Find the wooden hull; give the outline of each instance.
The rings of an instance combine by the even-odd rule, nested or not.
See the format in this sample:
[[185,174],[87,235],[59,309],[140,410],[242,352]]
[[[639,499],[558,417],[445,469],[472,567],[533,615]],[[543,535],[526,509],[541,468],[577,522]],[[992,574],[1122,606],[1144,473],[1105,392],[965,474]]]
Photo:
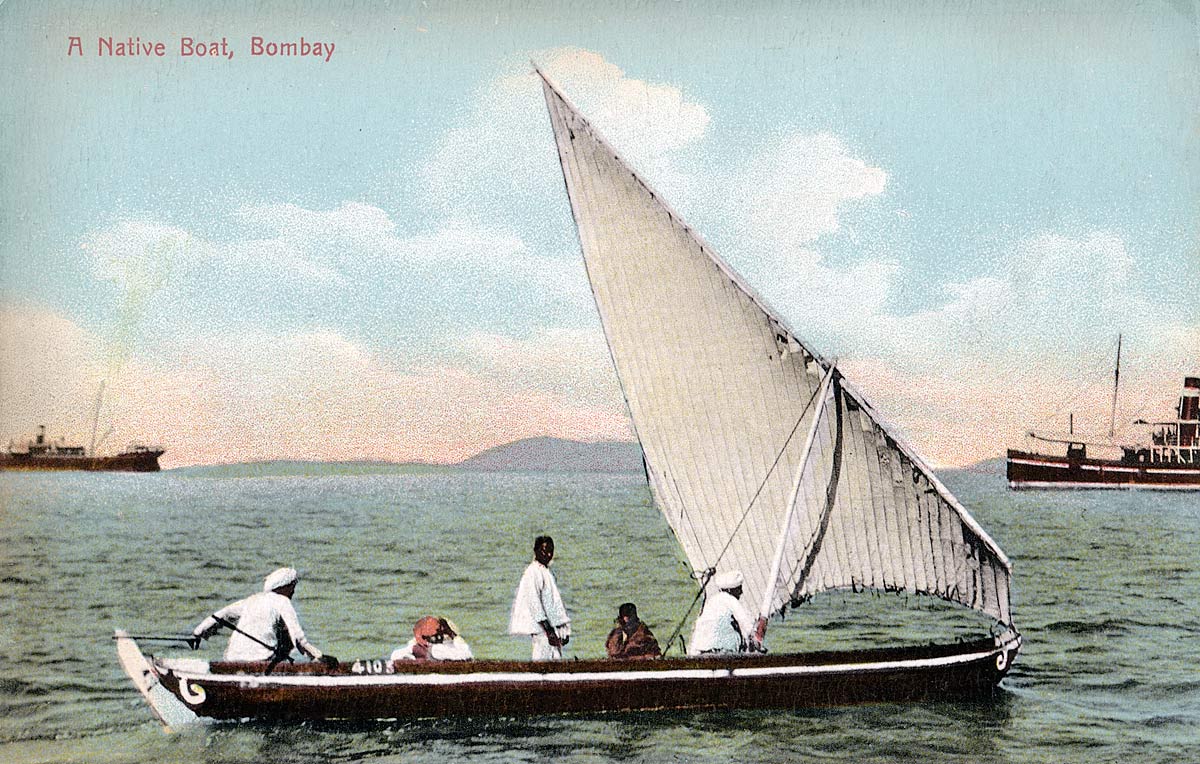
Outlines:
[[59,455],[33,455],[17,453],[0,453],[0,470],[41,471],[112,471],[155,472],[161,470],[157,459],[163,453],[162,449],[130,452],[109,456],[96,457]]
[[1007,453],[1007,480],[1011,489],[1073,489],[1077,488],[1107,489],[1200,490],[1200,464],[1173,464],[1169,463],[1131,464],[1116,460],[1088,459],[1069,459],[1065,456],[1053,456],[1009,449]]
[[646,661],[593,660],[545,663],[478,661],[455,663],[358,663],[330,672],[318,664],[281,665],[265,676],[266,664],[150,659],[160,684],[196,715],[217,719],[325,720],[544,715],[682,709],[787,709],[880,702],[942,701],[990,696],[1007,672],[1020,647],[1020,637],[1011,634],[1002,642],[990,639],[972,643],[926,647],[784,655],[654,659]]

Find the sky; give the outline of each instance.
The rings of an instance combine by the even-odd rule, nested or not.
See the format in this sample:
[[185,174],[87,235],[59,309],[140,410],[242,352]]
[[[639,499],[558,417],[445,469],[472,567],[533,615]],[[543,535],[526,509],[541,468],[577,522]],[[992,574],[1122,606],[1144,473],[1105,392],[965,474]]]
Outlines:
[[[820,354],[837,358],[845,374],[932,464],[957,467],[1002,454],[1034,428],[1107,432],[1118,333],[1123,339],[1118,431],[1133,419],[1170,417],[1184,374],[1200,374],[1200,34],[1196,4],[1184,2],[765,3],[358,3],[339,11],[318,3],[25,2],[0,2],[0,357],[0,442],[29,436],[40,423],[71,441],[89,444],[94,420],[101,452],[139,441],[165,445],[164,467],[270,459],[362,459],[448,463],[518,438],[546,435],[593,441],[633,438],[589,289],[533,61],[538,61],[601,133]],[[251,39],[334,44],[325,58],[251,56]],[[100,56],[100,38],[164,43],[164,56]],[[226,45],[233,58],[180,56],[182,38]]]

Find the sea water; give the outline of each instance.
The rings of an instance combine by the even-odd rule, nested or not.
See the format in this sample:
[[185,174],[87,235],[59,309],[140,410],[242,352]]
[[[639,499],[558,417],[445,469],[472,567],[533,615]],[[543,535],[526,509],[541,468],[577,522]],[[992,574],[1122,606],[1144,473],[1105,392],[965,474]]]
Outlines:
[[[480,473],[370,466],[294,465],[173,470],[153,475],[58,473],[0,474],[0,762],[452,762],[456,761],[653,762],[838,761],[861,762],[1200,762],[1200,494],[1135,492],[1009,492],[998,473],[946,472],[942,477],[1014,562],[1013,613],[1026,645],[996,698],[979,702],[896,704],[798,711],[672,712],[553,718],[302,724],[204,723],[165,735],[118,665],[111,635],[116,627],[143,634],[184,634],[215,608],[259,590],[264,574],[283,564],[303,572],[295,602],[311,642],[344,659],[382,657],[407,640],[416,619],[428,613],[453,619],[479,657],[527,658],[529,642],[504,635],[511,598],[536,534],[551,533],[558,549],[554,568],[573,620],[572,657],[599,657],[618,604],[632,600],[663,641],[687,615],[696,590],[667,527],[651,504],[641,475]],[[957,637],[967,627],[986,633],[987,623],[916,596],[833,594],[799,607],[767,634],[774,650],[902,643]],[[145,649],[192,656],[188,649],[145,642]],[[203,646],[201,656],[219,657],[223,636]]]

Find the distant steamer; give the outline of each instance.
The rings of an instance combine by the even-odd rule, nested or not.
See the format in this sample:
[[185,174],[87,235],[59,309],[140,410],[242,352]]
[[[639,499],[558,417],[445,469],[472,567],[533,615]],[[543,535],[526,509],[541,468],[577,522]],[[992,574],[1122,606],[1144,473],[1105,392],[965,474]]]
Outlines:
[[165,453],[162,447],[135,444],[118,454],[107,456],[96,456],[80,445],[66,445],[62,438],[53,441],[46,439],[45,428],[44,424],[38,428],[38,435],[22,444],[10,443],[6,451],[0,451],[0,470],[21,470],[40,471],[61,470],[159,472],[158,457]]
[[[1044,437],[1029,433],[1032,438],[1045,442],[1066,445],[1066,455],[1052,455],[1009,449],[1007,453],[1007,478],[1011,489],[1052,488],[1200,490],[1200,377],[1185,377],[1183,389],[1177,407],[1175,421],[1140,423],[1151,426],[1148,442],[1088,442],[1074,438],[1073,432],[1065,438]],[[1121,458],[1088,458],[1087,446],[1121,449]]]

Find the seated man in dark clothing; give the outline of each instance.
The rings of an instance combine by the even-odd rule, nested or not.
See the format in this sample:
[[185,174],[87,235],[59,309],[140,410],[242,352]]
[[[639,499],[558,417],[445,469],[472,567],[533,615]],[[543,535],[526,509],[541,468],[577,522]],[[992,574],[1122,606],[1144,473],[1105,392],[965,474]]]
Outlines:
[[625,603],[620,606],[615,628],[610,632],[606,641],[606,649],[609,657],[619,659],[642,659],[659,657],[661,653],[660,647],[650,629],[638,618],[636,606],[632,603]]

